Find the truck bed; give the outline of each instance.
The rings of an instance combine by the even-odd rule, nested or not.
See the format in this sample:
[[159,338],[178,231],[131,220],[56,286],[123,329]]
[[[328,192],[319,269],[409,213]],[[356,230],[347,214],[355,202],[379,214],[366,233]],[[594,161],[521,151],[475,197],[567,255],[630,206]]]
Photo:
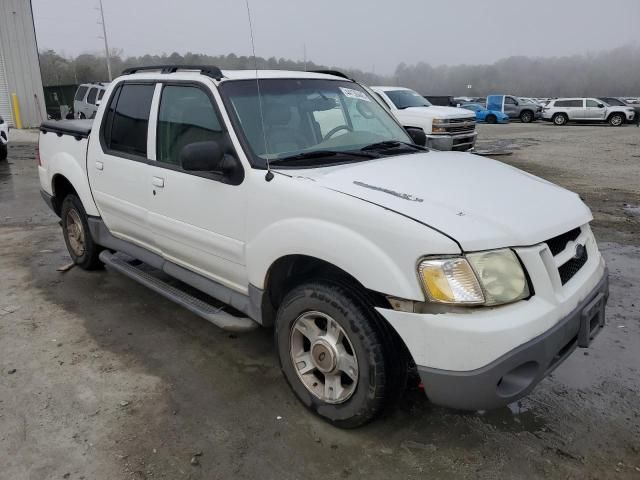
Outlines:
[[40,131],[46,133],[50,132],[55,133],[59,136],[64,135],[70,135],[78,139],[88,137],[91,131],[93,123],[93,120],[86,120],[70,120],[48,121],[41,122]]

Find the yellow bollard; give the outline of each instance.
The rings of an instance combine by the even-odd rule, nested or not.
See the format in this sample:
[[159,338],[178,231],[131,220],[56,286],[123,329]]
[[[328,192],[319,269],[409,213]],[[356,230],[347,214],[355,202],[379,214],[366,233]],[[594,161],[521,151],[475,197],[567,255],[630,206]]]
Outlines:
[[22,129],[22,122],[21,118],[19,102],[16,93],[11,93],[13,108],[14,119],[15,125],[17,129]]

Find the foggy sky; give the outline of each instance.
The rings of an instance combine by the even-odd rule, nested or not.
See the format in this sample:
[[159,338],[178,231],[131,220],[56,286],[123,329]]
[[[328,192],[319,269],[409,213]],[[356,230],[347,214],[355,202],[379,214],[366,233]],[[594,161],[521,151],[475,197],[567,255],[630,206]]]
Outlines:
[[[473,64],[489,63],[513,55],[540,56],[561,56],[606,50],[629,43],[640,44],[640,0],[408,0],[391,1],[379,0],[250,0],[257,56],[302,60],[306,43],[307,58],[321,64],[357,68],[384,74],[393,72],[398,63]],[[124,56],[161,53],[165,52],[251,55],[251,48],[245,0],[103,0],[110,47],[123,50]],[[100,51],[104,48],[99,23],[98,0],[32,0],[39,49],[51,48],[69,55]]]

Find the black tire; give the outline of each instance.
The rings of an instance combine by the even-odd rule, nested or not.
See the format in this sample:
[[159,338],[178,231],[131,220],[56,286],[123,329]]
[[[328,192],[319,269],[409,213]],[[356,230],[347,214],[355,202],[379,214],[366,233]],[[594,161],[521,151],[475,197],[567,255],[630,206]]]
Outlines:
[[81,112],[80,114],[79,112],[79,119],[86,119],[86,115],[85,114]]
[[[61,211],[61,220],[64,238],[67,249],[74,263],[84,270],[94,270],[102,268],[103,264],[99,259],[99,255],[103,248],[95,242],[91,236],[89,229],[86,212],[79,198],[73,194],[68,194],[63,201]],[[73,241],[69,229],[79,219],[83,234],[82,237],[82,242],[77,242],[82,245],[82,252],[76,251],[72,245]],[[70,217],[73,217],[71,222],[74,222],[70,225]]]
[[1,144],[0,147],[0,161],[3,161],[7,159],[8,155],[8,146],[3,144]]
[[[278,309],[274,335],[282,372],[293,391],[303,404],[312,411],[339,428],[356,428],[372,420],[392,404],[405,389],[407,375],[406,360],[402,348],[395,350],[396,346],[393,342],[394,335],[384,331],[385,323],[377,314],[364,294],[344,283],[334,279],[323,279],[304,284],[293,289],[286,295]],[[300,379],[290,353],[293,326],[301,315],[313,311],[328,315],[343,329],[349,340],[358,363],[358,377],[352,396],[340,403],[328,403],[311,392]]]
[[531,123],[534,119],[534,113],[529,110],[525,110],[521,112],[519,117],[522,123]]
[[608,119],[608,123],[612,126],[620,126],[624,125],[626,119],[625,118],[623,114],[619,113],[614,113],[610,115]]
[[557,126],[562,126],[567,124],[568,120],[568,118],[566,114],[562,113],[557,113],[559,114],[555,114],[552,118],[552,122]]
[[495,115],[491,114],[490,114],[486,116],[486,123],[490,124],[494,124],[497,123],[497,118]]

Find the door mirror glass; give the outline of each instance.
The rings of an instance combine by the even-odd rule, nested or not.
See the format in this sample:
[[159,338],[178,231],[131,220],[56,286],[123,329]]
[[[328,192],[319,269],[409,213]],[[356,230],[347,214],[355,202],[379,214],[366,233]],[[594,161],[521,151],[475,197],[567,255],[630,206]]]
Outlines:
[[232,155],[224,154],[219,142],[213,141],[203,141],[188,144],[183,147],[180,153],[180,161],[183,169],[187,171],[200,172],[208,172],[217,173],[225,175],[231,174],[237,164]]
[[423,129],[415,127],[406,127],[405,129],[415,144],[421,146],[426,146],[426,135]]
[[605,108],[605,105],[601,103],[599,103],[598,106],[598,108]]

